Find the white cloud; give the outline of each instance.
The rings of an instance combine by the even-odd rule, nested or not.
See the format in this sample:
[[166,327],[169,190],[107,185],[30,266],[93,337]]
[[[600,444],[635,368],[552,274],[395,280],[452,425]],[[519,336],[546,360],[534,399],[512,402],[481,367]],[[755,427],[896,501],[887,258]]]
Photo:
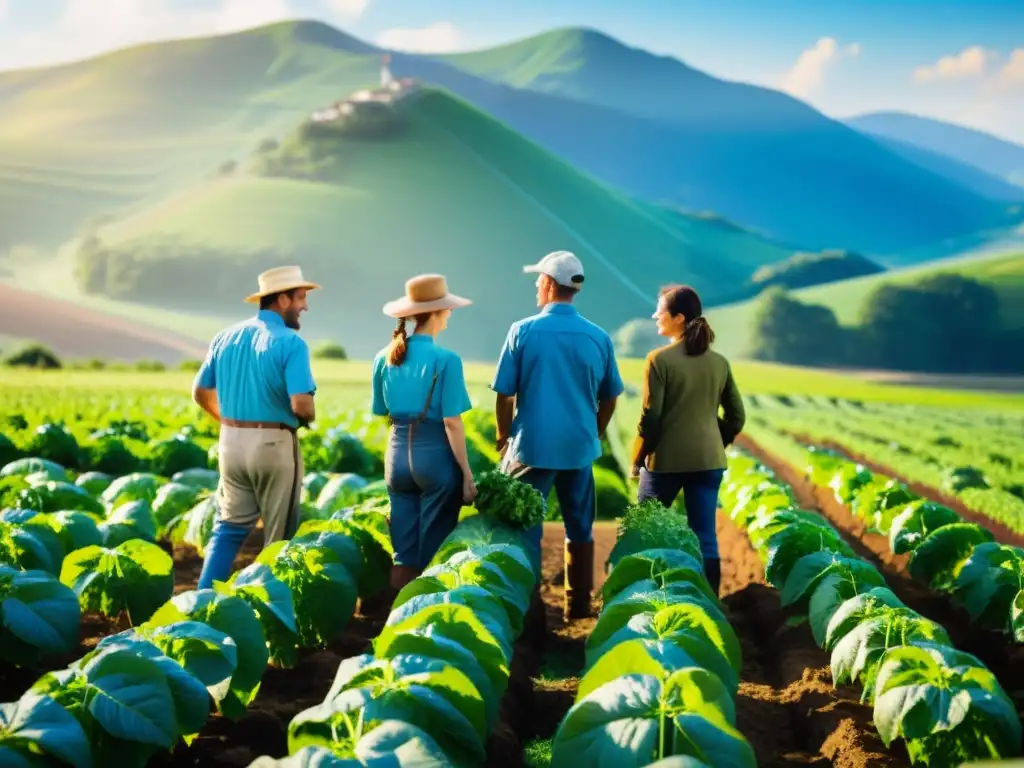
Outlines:
[[913,72],[913,79],[919,83],[983,76],[986,72],[989,64],[997,58],[997,53],[976,45],[964,49],[960,53],[941,57],[938,61],[931,65],[917,67]]
[[362,16],[369,4],[369,0],[327,0],[327,5],[330,10],[346,19],[355,20]]
[[798,98],[805,98],[819,90],[824,81],[827,70],[838,60],[844,56],[852,58],[859,56],[862,47],[857,42],[841,47],[836,39],[831,37],[823,37],[816,42],[814,46],[803,51],[792,68],[784,75],[780,83],[780,88]]
[[8,0],[0,0],[0,22],[4,21],[8,18],[9,12],[9,7]]
[[175,7],[174,0],[69,0],[64,12],[44,34],[23,35],[0,49],[0,69],[41,65],[84,58],[125,46],[165,39],[222,34],[295,17],[289,0],[216,0],[202,10],[184,10]]
[[424,53],[438,53],[449,52],[457,49],[461,41],[461,32],[451,22],[439,21],[421,28],[393,28],[382,31],[376,38],[377,44],[384,48],[409,52]]
[[1004,83],[1009,84],[1024,84],[1024,48],[1019,48],[1012,51],[1006,64],[1001,70],[1000,75]]

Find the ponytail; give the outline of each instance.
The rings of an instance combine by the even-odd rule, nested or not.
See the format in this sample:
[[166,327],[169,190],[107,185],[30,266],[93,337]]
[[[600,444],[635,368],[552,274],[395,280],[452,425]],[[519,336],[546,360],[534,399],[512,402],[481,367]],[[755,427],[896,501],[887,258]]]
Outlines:
[[704,354],[714,341],[715,335],[707,320],[702,314],[686,323],[684,334],[684,346],[686,354],[690,356]]
[[396,329],[392,332],[392,340],[388,349],[388,359],[390,364],[394,366],[399,366],[404,362],[407,352],[407,343],[406,318],[399,318]]

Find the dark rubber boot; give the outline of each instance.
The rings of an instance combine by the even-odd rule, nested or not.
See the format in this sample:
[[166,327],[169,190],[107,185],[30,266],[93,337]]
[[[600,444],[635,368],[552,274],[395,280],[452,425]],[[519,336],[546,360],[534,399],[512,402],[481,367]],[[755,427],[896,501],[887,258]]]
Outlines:
[[708,558],[704,560],[704,568],[707,579],[715,595],[719,596],[721,577],[721,562],[719,558]]
[[566,621],[591,617],[591,596],[593,584],[594,542],[584,543],[566,542],[564,555],[565,561],[565,597],[563,614]]

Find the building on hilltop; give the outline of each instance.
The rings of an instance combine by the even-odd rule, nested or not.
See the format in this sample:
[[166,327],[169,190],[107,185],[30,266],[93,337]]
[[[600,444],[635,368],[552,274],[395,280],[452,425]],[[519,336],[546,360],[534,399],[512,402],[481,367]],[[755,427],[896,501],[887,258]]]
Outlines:
[[356,113],[366,105],[394,105],[420,90],[422,86],[420,81],[412,77],[395,78],[390,68],[391,54],[383,54],[381,63],[380,86],[375,89],[362,89],[354,92],[345,99],[313,113],[310,119],[314,122],[330,122]]

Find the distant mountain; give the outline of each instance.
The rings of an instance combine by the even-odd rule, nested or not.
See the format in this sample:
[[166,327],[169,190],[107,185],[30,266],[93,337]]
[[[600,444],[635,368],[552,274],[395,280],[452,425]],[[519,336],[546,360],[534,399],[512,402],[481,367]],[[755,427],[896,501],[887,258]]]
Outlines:
[[844,122],[859,130],[889,139],[893,139],[931,152],[946,156],[975,167],[1002,180],[1013,180],[1024,187],[1024,146],[1000,138],[985,132],[937,120],[900,112],[877,112],[850,118]]
[[975,166],[964,163],[951,157],[898,140],[875,136],[876,140],[897,154],[918,165],[944,177],[982,196],[996,200],[1008,202],[1024,202],[1024,187],[990,174]]
[[267,143],[233,170],[97,231],[97,240],[80,248],[76,270],[91,291],[117,299],[210,313],[232,306],[244,313],[241,295],[259,270],[276,263],[302,263],[307,274],[325,287],[310,298],[308,332],[338,338],[353,356],[368,357],[387,342],[394,323],[380,313],[385,300],[401,294],[405,280],[417,272],[446,273],[452,290],[474,299],[474,305],[455,314],[444,341],[469,358],[492,360],[511,321],[535,311],[531,278],[521,267],[561,247],[576,251],[586,266],[586,286],[578,304],[586,316],[610,329],[652,309],[659,286],[677,280],[695,285],[709,302],[728,299],[731,286],[743,284],[760,266],[787,258],[790,250],[720,220],[686,215],[642,203],[589,178],[464,101],[430,87],[400,103],[395,117],[384,110],[359,112],[338,127],[308,121],[275,144]]
[[[626,46],[606,35],[589,29],[560,29],[494,48],[434,58],[489,80],[551,97],[541,113],[525,114],[526,104],[486,104],[490,111],[573,162],[639,195],[691,207],[706,206],[773,236],[819,248],[840,247],[881,255],[911,248],[930,258],[961,247],[956,238],[1017,220],[1003,205],[980,197],[944,170],[940,174],[830,119],[800,101],[771,89],[717,79],[673,59]],[[565,114],[555,97],[614,111]],[[645,122],[622,118],[640,116]]]
[[[840,248],[858,251],[886,264],[901,258],[916,260],[943,255],[1013,223],[1022,215],[924,167],[789,97],[769,89],[718,80],[672,59],[640,52],[592,30],[560,30],[489,51],[446,57],[394,54],[392,68],[397,76],[417,76],[467,100],[591,176],[660,207],[696,211],[710,210],[797,250]],[[378,81],[380,50],[317,22],[280,23],[231,35],[147,45],[52,69],[0,74],[0,221],[0,247],[23,242],[57,243],[96,218],[143,208],[215,171],[220,164],[243,156],[263,139],[283,135],[310,111]]]

